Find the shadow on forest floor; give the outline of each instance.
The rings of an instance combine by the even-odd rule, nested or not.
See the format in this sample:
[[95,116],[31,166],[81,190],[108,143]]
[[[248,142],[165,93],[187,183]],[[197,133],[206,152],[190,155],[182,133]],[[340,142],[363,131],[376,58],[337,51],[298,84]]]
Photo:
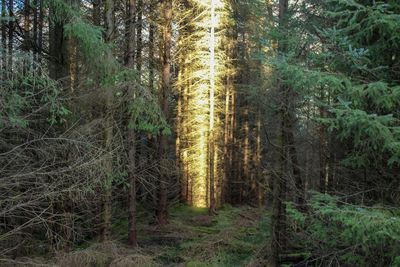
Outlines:
[[170,224],[163,226],[151,225],[152,215],[147,212],[141,211],[138,229],[138,240],[139,246],[136,250],[126,246],[127,226],[126,219],[116,221],[113,225],[114,241],[106,243],[88,243],[72,252],[57,256],[48,266],[64,266],[73,267],[96,266],[125,267],[136,266],[140,267],[155,266],[189,266],[193,267],[208,266],[262,266],[260,261],[265,253],[264,249],[269,237],[270,215],[264,210],[245,206],[241,207],[226,206],[218,211],[217,215],[209,216],[206,209],[193,208],[185,205],[177,205],[170,209]]

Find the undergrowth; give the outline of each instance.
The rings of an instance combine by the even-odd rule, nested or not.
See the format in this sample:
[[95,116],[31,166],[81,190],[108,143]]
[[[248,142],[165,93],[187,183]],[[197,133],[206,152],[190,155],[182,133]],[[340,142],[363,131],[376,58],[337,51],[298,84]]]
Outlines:
[[309,202],[309,208],[307,213],[299,213],[290,202],[287,209],[293,234],[291,241],[309,252],[309,258],[305,260],[310,264],[323,265],[331,263],[334,266],[372,266],[376,267],[383,266],[400,266],[400,211],[397,209],[392,209],[381,206],[368,207],[346,203],[338,197],[318,193],[314,192]]
[[127,246],[127,236],[128,222],[126,218],[117,214],[124,214],[115,209],[114,221],[112,225],[113,241],[103,242],[96,240],[88,240],[77,245],[69,253],[60,253],[47,259],[21,259],[19,266],[28,266],[30,261],[42,266],[62,266],[77,267],[94,266],[98,267],[159,266],[186,266],[191,267],[214,266],[261,266],[253,264],[263,257],[265,246],[268,242],[270,225],[270,216],[265,210],[247,207],[234,207],[227,205],[218,210],[218,214],[210,217],[207,209],[195,208],[185,205],[176,205],[169,210],[170,217],[169,224],[162,226],[155,225],[153,215],[147,208],[138,206],[138,222],[137,229],[139,247],[135,248]]

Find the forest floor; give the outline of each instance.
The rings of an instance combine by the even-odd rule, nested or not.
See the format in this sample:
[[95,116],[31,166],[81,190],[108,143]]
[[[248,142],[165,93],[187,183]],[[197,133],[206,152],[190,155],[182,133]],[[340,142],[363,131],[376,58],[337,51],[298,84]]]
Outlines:
[[218,211],[217,215],[209,216],[206,209],[195,208],[184,205],[178,205],[170,209],[170,224],[163,226],[159,226],[152,224],[153,219],[151,215],[143,210],[139,212],[138,239],[139,247],[135,249],[129,248],[126,244],[127,230],[127,219],[122,219],[113,224],[114,241],[106,243],[89,242],[69,253],[59,255],[45,266],[64,266],[73,267],[96,266],[125,267],[136,266],[140,267],[155,266],[187,266],[191,267],[214,266],[262,266],[260,261],[265,253],[265,246],[268,242],[269,234],[270,215],[267,211],[246,206],[238,207],[226,206]]

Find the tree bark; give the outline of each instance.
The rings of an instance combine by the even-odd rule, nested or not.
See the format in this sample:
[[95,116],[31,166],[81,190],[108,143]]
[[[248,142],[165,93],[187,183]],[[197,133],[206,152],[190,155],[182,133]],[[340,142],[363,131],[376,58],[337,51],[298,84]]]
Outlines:
[[[273,266],[279,266],[279,256],[285,249],[285,238],[284,234],[286,226],[285,215],[285,209],[284,205],[286,190],[286,136],[285,132],[286,130],[286,119],[285,114],[287,109],[286,104],[287,91],[285,87],[281,85],[279,88],[281,94],[280,105],[280,116],[281,124],[280,131],[278,134],[278,145],[280,146],[279,157],[279,172],[274,176],[273,191],[272,223],[271,255],[270,260],[270,264]],[[288,6],[288,0],[279,0],[279,22],[281,30],[283,30],[286,24],[286,14]],[[286,52],[286,47],[285,38],[281,38],[283,39],[278,48],[281,53]]]
[[[38,64],[41,65],[42,59],[43,41],[43,31],[44,13],[43,0],[39,0],[39,9],[38,28],[38,38],[37,42],[38,46]],[[39,73],[41,73],[41,69],[40,68]]]
[[259,207],[263,207],[265,203],[265,191],[264,187],[267,186],[267,181],[264,182],[266,183],[262,183],[263,179],[262,178],[263,176],[261,172],[262,149],[261,142],[261,114],[259,111],[257,115],[256,134],[256,151],[255,156],[256,154],[255,163],[256,167],[255,170],[255,174],[257,185],[257,202]]
[[[1,24],[1,47],[2,61],[0,65],[0,69],[1,69],[4,76],[6,75],[7,63],[7,38],[6,19],[5,21],[6,13],[6,0],[1,0],[1,15],[2,19]],[[5,77],[0,77],[5,80],[7,78]]]
[[[50,78],[57,81],[64,80],[68,76],[67,61],[67,46],[66,41],[64,37],[64,22],[55,20],[56,19],[51,19],[49,25],[49,49],[50,61],[49,72]],[[50,4],[50,10],[49,12],[51,17],[55,16],[54,13],[55,13],[54,6]]]
[[[137,166],[136,165],[136,135],[135,130],[129,126],[130,115],[127,109],[128,114],[127,129],[127,135],[129,174],[129,182],[130,186],[129,191],[129,204],[128,227],[128,244],[132,246],[137,246],[136,216],[136,196],[137,192],[136,185],[136,180],[137,180],[135,171]],[[128,12],[127,13],[127,20],[126,25],[127,29],[127,37],[126,66],[131,69],[135,68],[134,67],[134,63],[135,43],[136,39],[135,30],[136,1],[136,0],[128,0],[127,3]],[[133,101],[135,97],[134,89],[132,85],[128,85],[128,90],[127,97],[128,95],[127,108],[129,104],[129,101]]]
[[39,20],[38,22],[39,11],[38,13],[39,0],[33,0],[33,37],[34,51],[33,49],[34,57],[34,61],[37,62],[38,54],[38,48],[37,50],[38,44],[38,28]]
[[143,41],[142,39],[143,19],[143,0],[138,0],[137,5],[137,21],[136,26],[137,24],[136,31],[136,39],[137,43],[136,48],[136,69],[139,76],[139,84],[141,81],[142,61],[142,51],[143,45],[142,46]]
[[24,0],[24,8],[23,12],[24,18],[23,31],[24,29],[23,36],[24,34],[23,46],[23,50],[25,51],[29,51],[30,47],[30,0]]
[[129,146],[128,150],[129,164],[129,204],[128,227],[128,244],[132,246],[137,246],[136,213],[136,196],[137,192],[136,183],[136,172],[135,174],[136,164],[135,158],[136,156],[136,143],[135,145],[136,137],[134,129],[128,129],[128,142]]
[[7,66],[9,70],[12,70],[13,62],[13,45],[14,39],[13,41],[14,33],[14,19],[13,21],[14,13],[14,2],[13,0],[9,0],[9,20],[8,45],[8,64]]
[[[112,154],[113,132],[113,101],[114,103],[112,88],[106,88],[106,103],[105,126],[105,148],[107,152],[107,155],[105,163],[106,176],[105,189],[103,203],[103,229],[102,238],[104,242],[110,239],[111,232],[112,200],[112,194],[113,160]],[[106,41],[109,43],[113,42],[114,38],[114,0],[105,0],[105,11]],[[111,51],[108,51],[106,56],[110,62],[114,59]]]
[[[232,94],[231,90],[233,85],[232,80],[231,74],[228,72],[226,79],[225,101],[224,136],[223,159],[223,172],[221,184],[221,205],[223,205],[226,199],[227,187],[227,182],[230,177],[228,176],[231,168],[229,156],[230,150],[229,148],[231,144],[230,135],[230,130],[231,123],[230,125],[231,115],[231,94]],[[231,52],[229,48],[228,51],[229,57]]]
[[[172,37],[172,0],[163,0],[163,40],[162,63],[162,83],[160,95],[160,101],[161,109],[165,118],[168,120],[169,116],[169,111],[168,98],[171,88],[171,59]],[[165,133],[160,133],[159,140],[160,170],[159,188],[158,195],[158,200],[156,214],[157,224],[168,224],[168,218],[167,203],[168,199],[167,192],[168,179],[167,168],[167,161],[168,141]]]
[[215,70],[216,72],[215,59],[215,45],[216,40],[215,35],[215,29],[216,25],[214,25],[216,15],[215,12],[216,5],[215,0],[211,0],[211,18],[210,41],[210,67],[210,87],[209,112],[210,116],[209,127],[209,135],[208,146],[209,144],[208,152],[209,164],[208,168],[209,174],[209,185],[210,201],[209,212],[211,215],[216,213],[215,188],[215,170],[214,166],[215,162],[215,108],[215,101],[216,79]]
[[149,90],[150,92],[154,92],[154,78],[155,60],[154,53],[155,53],[154,49],[155,45],[154,46],[155,38],[156,25],[155,18],[156,12],[154,12],[156,8],[156,5],[155,0],[151,0],[149,14],[150,12],[149,31]]

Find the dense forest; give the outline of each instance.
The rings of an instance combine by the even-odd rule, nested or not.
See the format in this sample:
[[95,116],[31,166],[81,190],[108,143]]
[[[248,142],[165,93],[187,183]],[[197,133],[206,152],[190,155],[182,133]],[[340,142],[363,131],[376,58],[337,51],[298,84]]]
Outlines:
[[70,0],[1,0],[0,41],[0,266],[265,266],[400,266],[400,2],[396,0]]

